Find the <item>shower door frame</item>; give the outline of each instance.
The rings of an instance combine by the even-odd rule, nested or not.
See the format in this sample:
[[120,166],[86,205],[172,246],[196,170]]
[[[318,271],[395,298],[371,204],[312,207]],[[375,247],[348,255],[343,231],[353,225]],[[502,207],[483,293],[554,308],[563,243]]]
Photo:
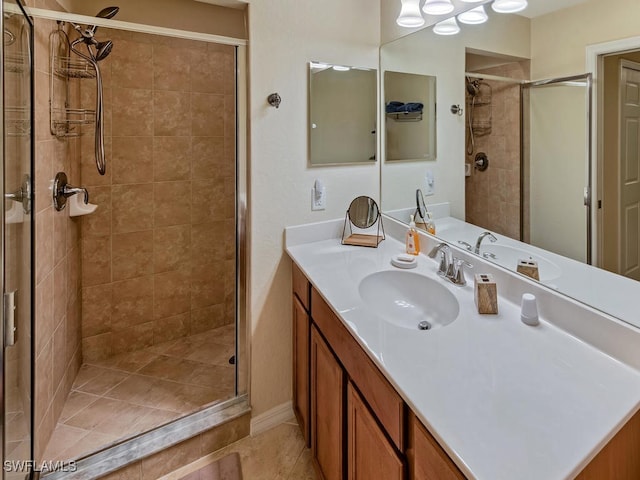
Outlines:
[[520,165],[521,170],[520,181],[520,238],[525,239],[525,225],[525,201],[525,158],[526,153],[525,148],[525,90],[533,88],[543,87],[573,82],[586,82],[586,106],[587,120],[586,127],[587,139],[585,147],[586,155],[586,184],[584,188],[583,204],[586,208],[586,263],[592,265],[594,260],[592,255],[593,247],[593,221],[592,217],[593,203],[593,156],[592,152],[593,134],[593,76],[591,72],[563,77],[559,77],[520,83]]
[[[88,16],[28,7],[27,11],[33,17],[41,19],[79,23],[156,35],[235,46],[236,107],[235,186],[236,235],[236,370],[235,397],[210,405],[167,424],[155,428],[106,448],[99,449],[76,462],[77,470],[72,473],[60,471],[48,473],[45,478],[52,480],[71,480],[89,475],[103,475],[119,469],[136,460],[170,447],[209,429],[250,412],[249,386],[250,382],[250,352],[248,324],[248,248],[249,244],[248,217],[249,194],[248,189],[249,168],[248,161],[248,93],[247,52],[248,40],[203,33]],[[132,452],[136,452],[137,458],[132,458]]]
[[[35,220],[33,186],[35,167],[35,130],[34,125],[35,91],[34,50],[35,26],[32,18],[26,10],[22,0],[13,0],[16,4],[9,9],[23,16],[29,28],[27,41],[30,77],[28,82],[29,108],[29,148],[29,188],[27,194],[32,206],[28,215],[29,229],[29,329],[30,340],[29,384],[30,399],[29,400],[28,424],[29,459],[14,459],[18,462],[24,461],[21,472],[25,474],[27,479],[37,478],[34,460],[34,397],[35,385],[34,381],[35,311],[34,293],[35,289]],[[0,237],[0,265],[2,272],[0,279],[0,364],[2,368],[0,383],[0,421],[1,437],[0,454],[2,462],[2,478],[5,479],[6,441],[6,404],[7,394],[5,390],[6,374],[5,350],[6,346],[6,299],[5,295],[6,279],[6,262],[5,258],[6,236],[5,226],[6,216],[5,208],[1,208],[0,215],[2,226]],[[0,48],[0,103],[2,107],[2,115],[0,115],[0,149],[2,157],[2,165],[0,169],[0,178],[3,200],[6,198],[5,171],[7,157],[5,139],[6,130],[5,114],[5,57],[4,42]],[[0,15],[3,32],[5,24],[5,4],[7,0],[1,0],[0,5]],[[15,463],[9,467],[18,468]]]

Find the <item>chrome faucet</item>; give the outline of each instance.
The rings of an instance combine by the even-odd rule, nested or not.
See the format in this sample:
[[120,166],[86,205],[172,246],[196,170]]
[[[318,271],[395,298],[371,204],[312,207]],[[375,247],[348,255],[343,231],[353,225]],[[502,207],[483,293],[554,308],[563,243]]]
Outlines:
[[486,231],[479,235],[475,245],[474,253],[479,254],[480,254],[480,247],[482,242],[484,238],[488,236],[491,242],[494,243],[498,240],[497,239],[491,232],[487,231]]
[[469,262],[452,256],[450,247],[445,243],[440,243],[429,252],[428,256],[434,259],[439,252],[441,254],[438,272],[439,275],[455,284],[461,286],[466,285],[466,281],[464,273],[464,265],[470,268],[474,267]]

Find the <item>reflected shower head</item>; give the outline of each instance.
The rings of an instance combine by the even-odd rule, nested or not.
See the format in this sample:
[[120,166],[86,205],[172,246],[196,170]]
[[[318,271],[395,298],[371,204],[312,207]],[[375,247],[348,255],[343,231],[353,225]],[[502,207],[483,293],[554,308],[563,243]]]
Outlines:
[[467,75],[466,80],[467,78],[466,87],[467,91],[470,96],[474,97],[479,94],[480,88],[480,84],[481,80],[479,79],[472,80]]

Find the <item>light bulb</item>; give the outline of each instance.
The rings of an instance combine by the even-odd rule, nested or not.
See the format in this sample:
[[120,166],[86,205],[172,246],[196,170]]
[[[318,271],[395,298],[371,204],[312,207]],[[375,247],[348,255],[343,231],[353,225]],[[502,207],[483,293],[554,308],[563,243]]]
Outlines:
[[484,23],[488,20],[488,16],[485,11],[483,6],[481,5],[458,15],[458,20],[462,23],[475,25]]
[[401,10],[396,22],[399,26],[411,28],[421,27],[425,22],[420,12],[419,3],[420,0],[402,0],[402,5]]
[[514,13],[519,12],[525,9],[528,5],[527,0],[495,0],[492,5],[493,10],[499,13]]
[[435,34],[442,35],[454,35],[460,32],[460,28],[457,23],[455,17],[452,17],[445,20],[435,24],[433,30]]
[[432,15],[441,15],[451,13],[454,9],[454,7],[450,0],[426,0],[422,10],[427,14]]

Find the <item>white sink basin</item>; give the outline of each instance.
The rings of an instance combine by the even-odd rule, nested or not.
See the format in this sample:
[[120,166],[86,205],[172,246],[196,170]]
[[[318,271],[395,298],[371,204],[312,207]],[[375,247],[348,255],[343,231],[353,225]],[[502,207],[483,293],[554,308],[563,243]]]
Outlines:
[[486,257],[488,260],[493,261],[505,267],[515,271],[519,260],[521,259],[525,260],[532,259],[538,263],[539,276],[541,282],[549,281],[560,277],[562,273],[561,269],[554,263],[541,256],[530,253],[525,250],[509,246],[503,245],[492,244],[481,247],[480,254],[489,253],[495,255],[496,258]]
[[457,318],[459,311],[459,304],[455,296],[437,280],[415,273],[403,271],[381,271],[367,276],[359,283],[359,292],[361,297],[368,306],[387,322],[400,327],[417,330],[433,329],[447,325]]

